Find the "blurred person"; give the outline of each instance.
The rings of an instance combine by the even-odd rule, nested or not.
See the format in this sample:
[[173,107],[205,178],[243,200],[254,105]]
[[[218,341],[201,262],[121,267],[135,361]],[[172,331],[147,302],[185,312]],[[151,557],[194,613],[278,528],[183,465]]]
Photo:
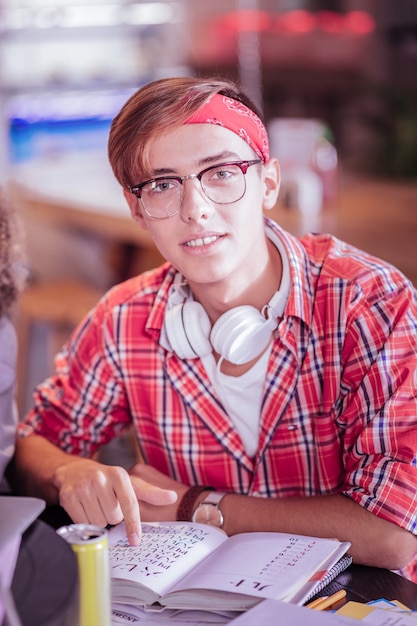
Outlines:
[[[125,521],[128,538],[133,545],[140,541],[140,521],[191,520],[221,526],[229,535],[248,531],[276,531],[336,538],[352,542],[351,554],[357,563],[399,570],[417,581],[417,466],[417,411],[416,388],[417,302],[414,287],[396,268],[327,234],[311,234],[296,239],[265,215],[277,202],[280,178],[278,161],[269,155],[268,137],[259,113],[238,86],[222,79],[168,78],[145,85],[130,98],[112,122],[109,139],[109,159],[137,225],[148,230],[167,263],[112,288],[77,328],[56,359],[56,373],[36,389],[33,408],[20,426],[12,476],[21,491],[61,505],[73,521],[104,525]],[[130,470],[102,464],[92,455],[133,423],[143,460]]]
[[9,490],[4,477],[5,469],[13,454],[16,435],[16,430],[18,418],[15,400],[17,341],[15,330],[11,320],[12,309],[24,284],[25,273],[23,269],[23,254],[20,229],[16,216],[4,192],[0,188],[0,490]]

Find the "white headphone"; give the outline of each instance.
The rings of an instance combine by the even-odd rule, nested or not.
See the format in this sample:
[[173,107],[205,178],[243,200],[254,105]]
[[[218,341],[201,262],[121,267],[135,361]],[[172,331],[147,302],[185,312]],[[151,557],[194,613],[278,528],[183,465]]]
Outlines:
[[209,355],[215,350],[221,357],[234,364],[246,363],[262,353],[267,346],[285,308],[290,286],[290,280],[287,254],[280,240],[270,228],[266,226],[267,234],[279,251],[282,259],[283,270],[280,288],[263,308],[261,312],[253,306],[247,305],[238,306],[225,312],[215,323],[212,328],[208,315],[201,304],[195,301],[184,301],[188,294],[183,290],[186,282],[180,274],[176,275],[172,287],[164,322],[165,333],[172,350],[182,359],[192,359]]

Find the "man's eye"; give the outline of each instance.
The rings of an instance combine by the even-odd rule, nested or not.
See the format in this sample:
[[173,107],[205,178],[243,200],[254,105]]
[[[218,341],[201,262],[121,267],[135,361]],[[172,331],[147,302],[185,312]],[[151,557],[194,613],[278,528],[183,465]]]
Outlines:
[[214,174],[219,178],[227,178],[231,174],[229,171],[225,170],[219,170]]
[[210,172],[210,179],[213,181],[222,181],[227,180],[235,175],[236,173],[233,168],[227,168],[221,167],[223,168],[216,169]]
[[160,181],[155,181],[150,185],[149,190],[150,192],[154,193],[158,193],[167,192],[175,189],[177,186],[174,181],[166,180],[158,180]]

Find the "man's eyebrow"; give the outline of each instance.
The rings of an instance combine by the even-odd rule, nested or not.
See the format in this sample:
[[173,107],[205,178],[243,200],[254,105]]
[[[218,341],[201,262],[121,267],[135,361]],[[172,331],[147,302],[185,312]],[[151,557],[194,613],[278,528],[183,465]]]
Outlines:
[[[210,155],[199,160],[198,162],[199,166],[203,166],[218,162],[221,163],[230,160],[242,160],[240,156],[234,152],[230,151],[224,151],[214,155]],[[176,175],[177,170],[169,168],[158,168],[153,170],[152,176]]]
[[224,152],[214,155],[212,155],[200,160],[200,164],[203,165],[216,162],[216,161],[233,160],[241,160],[240,156],[234,152],[230,151],[222,151]]

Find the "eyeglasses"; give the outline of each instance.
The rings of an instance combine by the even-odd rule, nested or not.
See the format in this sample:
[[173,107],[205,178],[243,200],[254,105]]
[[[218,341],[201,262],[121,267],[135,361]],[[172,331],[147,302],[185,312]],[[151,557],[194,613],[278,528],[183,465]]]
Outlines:
[[199,180],[202,190],[209,200],[217,204],[227,204],[239,201],[244,195],[246,191],[246,182],[245,175],[250,166],[260,163],[261,159],[224,163],[208,167],[197,174],[191,174],[183,177],[173,176],[158,177],[130,187],[130,191],[139,198],[147,215],[155,219],[164,219],[175,215],[181,210],[184,194],[183,184],[185,180],[195,178]]

